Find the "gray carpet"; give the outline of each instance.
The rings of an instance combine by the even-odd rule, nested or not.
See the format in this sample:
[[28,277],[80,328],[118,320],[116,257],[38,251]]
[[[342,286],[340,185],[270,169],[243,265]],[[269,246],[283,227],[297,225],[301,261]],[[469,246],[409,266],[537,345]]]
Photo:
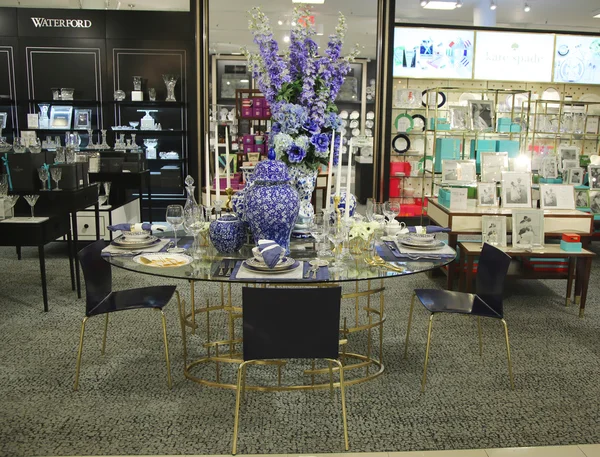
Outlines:
[[[435,323],[427,391],[423,396],[419,390],[426,335],[426,312],[416,307],[408,360],[401,359],[410,293],[414,287],[441,287],[441,277],[431,281],[425,274],[386,281],[387,320],[384,335],[386,373],[374,381],[349,388],[348,403],[351,451],[389,451],[536,446],[600,442],[600,305],[597,284],[600,279],[600,269],[596,261],[585,319],[579,319],[576,307],[564,308],[565,281],[512,281],[507,288],[506,312],[512,344],[516,391],[509,389],[502,330],[498,322],[484,322],[484,358],[479,358],[475,321],[459,317],[442,317]],[[106,356],[100,354],[102,318],[89,320],[79,391],[72,392],[76,350],[84,304],[71,290],[63,245],[55,244],[48,248],[49,313],[42,312],[37,255],[35,249],[23,249],[24,260],[16,261],[13,248],[0,248],[1,281],[0,300],[0,450],[2,456],[129,454],[226,454],[230,453],[234,400],[234,391],[206,388],[183,378],[182,349],[175,302],[167,307],[174,385],[172,392],[167,389],[158,313],[139,311],[115,316],[111,321]],[[344,449],[337,394],[333,402],[327,390],[314,392],[250,393],[242,410],[239,453],[298,453],[339,452]],[[169,282],[114,269],[114,288],[121,288]],[[198,287],[199,298],[214,297],[218,291],[214,286]],[[273,371],[259,369],[250,376],[273,379]],[[190,352],[198,352],[199,336],[191,340]],[[189,287],[182,282],[179,289],[187,296]]]

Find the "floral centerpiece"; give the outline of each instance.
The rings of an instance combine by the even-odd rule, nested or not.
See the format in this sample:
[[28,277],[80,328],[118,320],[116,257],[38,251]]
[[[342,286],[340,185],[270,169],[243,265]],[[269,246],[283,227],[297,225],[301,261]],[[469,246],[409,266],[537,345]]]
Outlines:
[[[319,47],[313,38],[316,34],[314,24],[310,19],[310,12],[305,6],[294,10],[289,49],[282,56],[266,15],[257,7],[250,11],[249,27],[258,46],[258,53],[246,52],[252,73],[271,108],[273,121],[269,139],[269,157],[279,159],[288,165],[293,184],[298,191],[300,199],[300,219],[312,218],[313,210],[310,201],[320,164],[328,165],[333,133],[342,125],[334,101],[350,68],[349,63],[360,53],[356,47],[347,56],[342,56],[342,48],[347,28],[344,16],[340,14],[335,33],[331,35],[323,56],[318,51]],[[333,140],[334,164],[338,163],[340,138]]]

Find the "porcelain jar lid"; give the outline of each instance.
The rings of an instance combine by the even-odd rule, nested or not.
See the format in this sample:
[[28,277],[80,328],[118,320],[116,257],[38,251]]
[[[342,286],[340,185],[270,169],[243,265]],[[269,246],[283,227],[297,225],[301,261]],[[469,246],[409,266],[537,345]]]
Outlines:
[[259,162],[255,167],[251,180],[253,182],[286,182],[290,180],[287,166],[284,162],[277,160],[265,160]]
[[231,223],[240,221],[240,219],[235,215],[230,213],[226,213],[219,217],[218,222]]

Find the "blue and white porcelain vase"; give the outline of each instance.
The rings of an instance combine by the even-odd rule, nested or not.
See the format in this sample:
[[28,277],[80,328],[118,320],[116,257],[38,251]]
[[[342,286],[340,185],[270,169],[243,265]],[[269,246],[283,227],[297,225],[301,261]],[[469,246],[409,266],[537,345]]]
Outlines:
[[246,227],[245,223],[233,214],[225,214],[218,219],[211,222],[209,229],[210,240],[219,253],[233,253],[239,251],[242,247],[246,239]]
[[[349,215],[351,218],[354,214],[356,209],[357,203],[356,197],[352,193],[349,194],[345,191],[340,191],[340,201],[338,205],[342,218],[345,214],[346,203],[348,200],[349,204]],[[335,195],[331,195],[330,200],[331,208],[334,208],[334,199]]]
[[252,184],[245,191],[244,207],[245,219],[249,224],[255,242],[261,239],[266,239],[275,241],[289,253],[290,239],[291,233],[298,215],[300,204],[298,193],[291,185],[287,166],[280,160],[266,160],[258,163],[252,176]]
[[293,231],[293,236],[301,237],[308,234],[308,224],[314,215],[314,209],[311,202],[312,195],[315,188],[318,171],[317,169],[312,169],[303,162],[299,164],[288,166],[292,184],[297,190],[300,201],[300,207],[298,216]]

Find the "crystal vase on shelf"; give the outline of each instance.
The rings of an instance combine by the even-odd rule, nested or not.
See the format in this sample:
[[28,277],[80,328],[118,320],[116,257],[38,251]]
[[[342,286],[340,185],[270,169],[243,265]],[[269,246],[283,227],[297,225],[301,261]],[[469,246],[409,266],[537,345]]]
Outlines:
[[261,239],[266,239],[275,241],[289,253],[290,238],[300,207],[300,201],[297,190],[291,185],[288,167],[280,160],[265,160],[258,163],[252,175],[252,184],[246,188],[244,202],[244,217],[249,224],[255,242]]
[[163,74],[162,77],[167,89],[167,96],[166,101],[173,102],[177,101],[175,97],[175,87],[179,78],[179,75],[167,74]]
[[288,166],[292,186],[296,189],[300,202],[300,209],[293,229],[292,236],[298,238],[305,238],[311,236],[308,225],[314,215],[314,209],[311,202],[312,195],[315,188],[318,170],[310,167],[304,163]]

